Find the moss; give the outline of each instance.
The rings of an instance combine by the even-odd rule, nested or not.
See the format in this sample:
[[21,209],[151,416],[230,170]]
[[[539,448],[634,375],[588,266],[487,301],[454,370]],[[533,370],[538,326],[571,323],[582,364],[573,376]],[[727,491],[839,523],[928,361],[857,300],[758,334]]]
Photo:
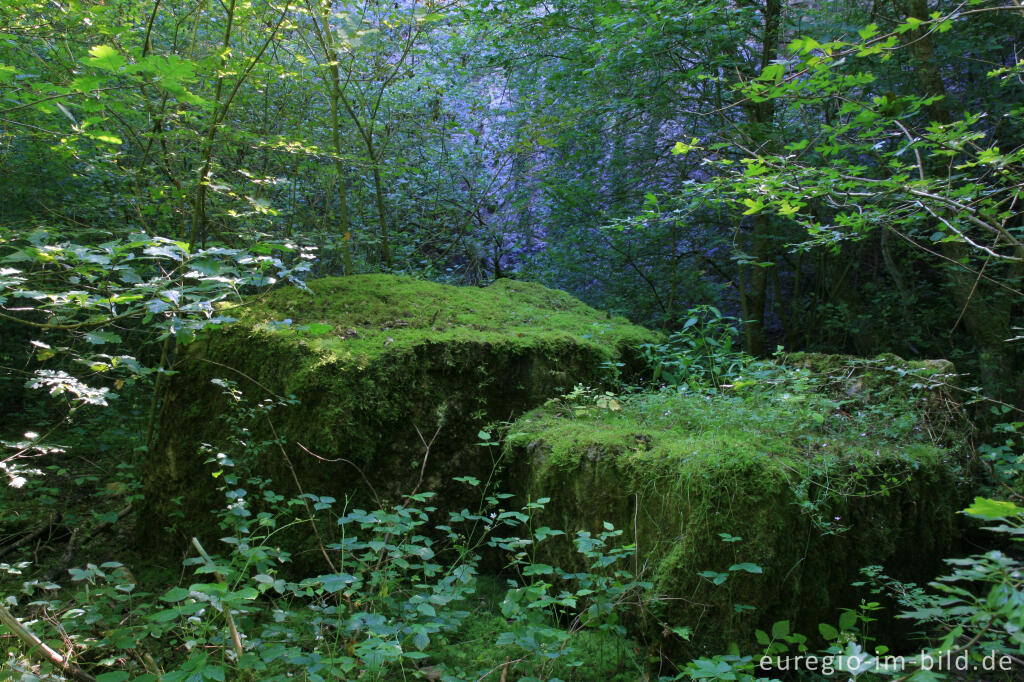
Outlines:
[[[210,526],[210,510],[220,506],[210,468],[205,466],[200,443],[224,447],[229,431],[219,416],[229,407],[220,388],[211,384],[212,377],[232,379],[253,398],[295,395],[299,405],[273,414],[275,432],[290,443],[285,457],[277,447],[264,447],[251,467],[254,473],[272,480],[280,492],[295,492],[292,470],[305,491],[365,504],[374,498],[393,499],[417,486],[425,443],[433,439],[421,489],[455,495],[452,478],[461,474],[487,478],[495,462],[474,447],[479,430],[491,422],[509,420],[580,381],[600,383],[608,360],[632,361],[631,348],[656,338],[653,333],[591,309],[566,294],[525,282],[501,281],[487,288],[459,288],[388,275],[365,275],[312,281],[308,291],[282,289],[231,310],[239,322],[207,333],[186,348],[168,385],[162,412],[160,436],[145,471],[146,499],[141,512],[141,541],[153,551],[166,550],[169,538],[161,530],[177,512],[182,539]],[[269,427],[261,423],[252,436],[269,436]]]
[[[837,400],[813,389],[828,388],[829,381],[813,382],[807,370],[789,370],[758,387],[710,396],[666,392],[636,396],[607,407],[553,403],[518,420],[505,451],[529,498],[552,498],[539,523],[566,530],[599,532],[605,520],[625,530],[625,536],[637,542],[637,561],[663,600],[647,635],[661,640],[662,625],[694,627],[695,633],[690,653],[720,653],[732,641],[752,643],[754,629],[787,618],[803,633],[816,633],[818,622],[835,621],[838,607],[857,605],[857,596],[850,584],[864,565],[884,563],[890,574],[919,580],[931,577],[941,558],[953,552],[957,542],[956,513],[965,497],[957,482],[958,453],[935,441],[913,399],[867,405]],[[568,542],[543,542],[539,559],[572,570],[584,570]],[[730,575],[720,587],[698,574],[706,570]],[[764,572],[755,574],[728,568],[743,563],[757,564]],[[677,652],[685,646],[674,636],[663,643]],[[735,612],[736,604],[756,606],[755,612]],[[903,396],[916,390],[902,385]],[[804,392],[794,393],[794,380]]]
[[529,282],[503,279],[486,288],[456,287],[398,276],[377,274],[321,279],[309,283],[309,290],[281,289],[237,309],[243,325],[258,329],[270,329],[283,338],[294,340],[347,364],[363,366],[384,354],[392,356],[424,345],[501,344],[511,346],[542,343],[557,344],[567,340],[588,345],[609,359],[623,347],[651,341],[655,335],[618,317],[612,318],[591,308],[566,293]]

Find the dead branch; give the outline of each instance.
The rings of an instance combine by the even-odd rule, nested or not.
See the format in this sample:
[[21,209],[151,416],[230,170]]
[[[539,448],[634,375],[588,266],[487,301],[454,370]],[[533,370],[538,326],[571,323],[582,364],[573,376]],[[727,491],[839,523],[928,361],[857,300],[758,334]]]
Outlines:
[[0,622],[28,647],[28,654],[40,661],[51,663],[66,675],[81,682],[96,682],[96,678],[84,671],[45,643],[18,620],[4,605],[0,602]]

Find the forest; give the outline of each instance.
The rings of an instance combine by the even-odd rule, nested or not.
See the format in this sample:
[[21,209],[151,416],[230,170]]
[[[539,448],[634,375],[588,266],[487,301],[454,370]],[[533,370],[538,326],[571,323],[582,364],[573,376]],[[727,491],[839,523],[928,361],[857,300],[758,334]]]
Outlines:
[[1024,680],[1024,125],[1024,4],[1019,0],[2,0],[0,25],[0,680],[243,680],[639,681],[644,680]]

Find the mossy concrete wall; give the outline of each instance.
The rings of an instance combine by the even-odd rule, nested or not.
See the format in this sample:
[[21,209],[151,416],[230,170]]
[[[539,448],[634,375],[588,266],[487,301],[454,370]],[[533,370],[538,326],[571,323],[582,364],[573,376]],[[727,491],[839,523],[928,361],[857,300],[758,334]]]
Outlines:
[[[374,494],[392,500],[416,487],[425,451],[421,438],[432,442],[421,489],[454,494],[453,476],[488,476],[494,462],[475,445],[478,432],[489,423],[510,420],[579,382],[599,383],[606,374],[606,362],[634,360],[632,348],[657,338],[653,333],[590,308],[565,293],[529,283],[504,280],[485,288],[459,288],[388,275],[364,275],[311,281],[308,291],[282,289],[229,311],[240,321],[207,333],[183,350],[164,397],[159,437],[145,469],[145,499],[141,509],[140,541],[153,552],[185,547],[188,535],[214,535],[211,509],[225,506],[200,445],[225,443],[229,430],[222,419],[229,402],[212,378],[233,380],[252,399],[294,395],[300,403],[272,414],[274,429],[286,441],[289,464],[276,447],[262,447],[254,472],[271,479],[279,492],[295,492],[291,467],[305,491],[370,505]],[[253,432],[253,441],[269,436],[269,426]],[[174,521],[177,536],[162,530]]]
[[[661,599],[633,624],[674,654],[723,653],[731,642],[752,645],[756,627],[769,631],[773,621],[788,619],[796,630],[815,637],[818,622],[836,623],[839,608],[856,606],[861,595],[851,586],[864,566],[881,563],[891,575],[925,581],[934,577],[943,557],[955,555],[958,545],[956,513],[966,501],[962,478],[964,432],[958,413],[948,411],[939,390],[919,383],[921,373],[933,377],[949,365],[919,363],[912,368],[891,358],[869,361],[831,356],[793,357],[792,366],[769,370],[714,395],[663,392],[581,406],[555,402],[524,416],[515,424],[505,449],[513,474],[525,481],[525,498],[552,500],[536,523],[566,530],[599,533],[605,521],[624,531],[623,542],[637,542],[632,567],[655,584],[651,594]],[[536,559],[569,570],[587,570],[565,537],[540,542]],[[685,642],[670,632],[675,625],[694,628],[693,640]],[[729,576],[717,586],[708,571]],[[956,427],[961,448],[950,447]],[[756,564],[761,574],[735,567]]]

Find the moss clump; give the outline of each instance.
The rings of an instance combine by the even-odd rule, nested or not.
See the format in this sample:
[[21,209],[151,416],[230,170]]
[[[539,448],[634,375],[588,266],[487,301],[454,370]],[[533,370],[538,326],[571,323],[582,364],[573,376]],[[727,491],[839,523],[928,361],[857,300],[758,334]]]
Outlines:
[[[146,497],[141,514],[141,541],[154,551],[168,549],[167,536],[160,531],[175,517],[183,538],[209,528],[210,509],[224,506],[200,450],[201,443],[224,444],[229,428],[215,416],[227,410],[227,401],[211,378],[232,379],[253,398],[294,395],[300,403],[273,416],[275,432],[289,443],[286,459],[276,446],[264,446],[251,468],[254,474],[273,480],[278,491],[294,492],[292,470],[305,491],[365,503],[372,496],[390,500],[415,488],[438,491],[443,501],[457,475],[489,476],[493,461],[472,447],[481,428],[495,421],[511,419],[578,382],[601,382],[607,361],[635,362],[631,348],[655,339],[654,333],[591,309],[566,294],[527,282],[501,281],[487,288],[460,288],[389,275],[363,275],[310,282],[308,291],[282,289],[229,310],[239,322],[207,333],[185,349],[167,389],[162,412],[160,436],[145,470]],[[270,431],[264,423],[247,439],[256,442]],[[428,441],[431,448],[421,482],[419,477]]]
[[564,292],[528,282],[503,279],[486,288],[448,286],[394,275],[362,275],[310,281],[307,292],[291,288],[278,290],[237,309],[242,322],[246,327],[271,330],[282,338],[300,341],[315,350],[323,351],[344,362],[359,366],[385,354],[391,355],[426,344],[517,344],[517,339],[529,344],[569,340],[592,347],[610,359],[624,347],[651,341],[655,335],[618,317],[613,318],[597,311]]
[[[505,449],[530,498],[552,498],[539,522],[559,529],[599,531],[607,520],[637,542],[636,564],[664,599],[646,625],[656,639],[676,625],[695,629],[690,645],[670,634],[663,645],[677,653],[722,653],[731,641],[752,643],[754,629],[787,618],[800,633],[816,634],[818,622],[835,621],[838,607],[856,606],[858,597],[850,585],[867,564],[885,564],[890,575],[924,580],[957,545],[956,513],[964,497],[958,485],[959,454],[934,439],[919,393],[897,377],[889,402],[871,402],[831,391],[831,377],[802,369],[775,367],[717,394],[707,395],[666,391],[616,400],[596,399],[554,402],[519,419]],[[580,569],[570,546],[554,539],[539,546],[540,559],[569,570]]]

